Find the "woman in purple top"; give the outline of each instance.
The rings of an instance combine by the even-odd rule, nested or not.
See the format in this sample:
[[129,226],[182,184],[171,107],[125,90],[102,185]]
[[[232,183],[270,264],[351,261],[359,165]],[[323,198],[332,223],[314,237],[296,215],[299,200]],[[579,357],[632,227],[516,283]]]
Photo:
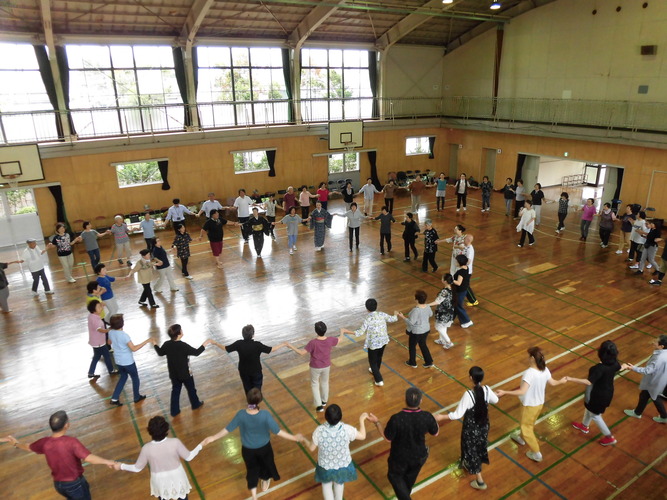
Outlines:
[[317,412],[323,412],[328,400],[329,392],[329,373],[331,362],[331,349],[338,344],[338,338],[334,337],[325,337],[327,327],[325,323],[320,321],[315,324],[315,331],[318,336],[307,343],[304,349],[297,348],[288,343],[288,347],[298,354],[302,355],[311,354],[310,363],[311,388],[313,395],[313,400]]
[[581,235],[580,240],[585,242],[588,235],[588,233],[593,217],[596,213],[596,209],[594,205],[595,200],[592,198],[588,198],[585,205],[582,207],[581,226]]

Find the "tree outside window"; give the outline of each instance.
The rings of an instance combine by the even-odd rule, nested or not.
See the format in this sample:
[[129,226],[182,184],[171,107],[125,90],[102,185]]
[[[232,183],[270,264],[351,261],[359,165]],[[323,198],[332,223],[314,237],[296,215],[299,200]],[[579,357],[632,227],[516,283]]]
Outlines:
[[406,156],[426,154],[430,154],[429,136],[424,136],[420,137],[410,137],[406,138],[406,146],[405,148],[406,152]]
[[358,153],[341,153],[339,154],[335,154],[329,155],[328,162],[328,168],[329,174],[334,174],[355,171],[359,171],[359,160]]
[[163,182],[158,166],[158,160],[143,161],[120,164],[116,164],[116,171],[119,188],[134,187],[144,185],[157,184]]
[[233,153],[234,165],[234,170],[236,174],[250,172],[267,171],[269,170],[268,159],[265,151],[247,151],[245,152],[237,152]]

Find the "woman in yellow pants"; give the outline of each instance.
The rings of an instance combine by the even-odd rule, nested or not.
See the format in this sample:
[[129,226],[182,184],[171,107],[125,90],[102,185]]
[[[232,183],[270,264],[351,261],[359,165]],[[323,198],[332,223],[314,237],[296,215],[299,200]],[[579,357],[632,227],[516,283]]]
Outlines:
[[556,386],[566,382],[565,376],[559,380],[553,379],[549,370],[546,366],[544,354],[539,347],[532,347],[527,350],[528,356],[529,368],[523,373],[520,388],[516,390],[508,391],[500,390],[496,392],[497,396],[511,395],[518,396],[522,404],[522,410],[520,426],[520,432],[512,434],[511,438],[520,445],[527,445],[531,449],[526,452],[526,456],[533,461],[541,462],[543,458],[534,431],[534,426],[544,404],[546,385]]

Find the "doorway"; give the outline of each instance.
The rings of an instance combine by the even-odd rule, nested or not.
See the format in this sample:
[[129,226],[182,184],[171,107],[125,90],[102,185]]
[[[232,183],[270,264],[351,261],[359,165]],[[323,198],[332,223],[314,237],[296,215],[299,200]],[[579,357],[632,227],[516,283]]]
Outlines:
[[460,146],[459,144],[453,144],[449,143],[449,162],[448,177],[450,183],[454,183],[458,178],[458,157]]
[[44,240],[38,212],[34,196],[34,192],[32,188],[19,188],[17,189],[4,189],[0,190],[0,247],[4,247],[18,245],[24,246],[27,239],[33,238],[40,242]]
[[481,170],[483,173],[482,175],[488,177],[491,183],[495,185],[495,174],[496,162],[498,150],[494,148],[483,148]]

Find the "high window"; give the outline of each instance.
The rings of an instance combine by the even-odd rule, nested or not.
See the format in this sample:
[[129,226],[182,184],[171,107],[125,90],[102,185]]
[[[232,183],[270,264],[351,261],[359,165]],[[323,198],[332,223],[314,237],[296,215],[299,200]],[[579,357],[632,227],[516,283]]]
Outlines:
[[301,54],[302,69],[301,74],[301,111],[304,121],[325,121],[370,118],[372,114],[372,95],[369,74],[368,51],[358,50],[323,49],[302,49]]
[[261,124],[286,123],[288,119],[288,106],[285,82],[282,65],[282,57],[280,48],[215,47],[197,47],[198,71],[198,80],[197,99],[199,106],[202,127],[214,127]]
[[68,45],[66,49],[70,71],[70,106],[78,135],[82,137],[158,131],[182,130],[184,126],[182,100],[177,84],[171,47],[165,46],[132,46]]
[[339,154],[335,154],[329,155],[328,162],[328,168],[329,174],[341,173],[359,170],[359,160],[358,153],[343,153]]
[[[0,130],[0,142],[26,142],[57,138],[54,118],[52,113],[53,107],[50,102],[38,68],[37,59],[32,45],[26,44],[0,43],[0,110],[3,114]],[[18,112],[33,112],[36,111],[51,111],[47,113],[33,113],[11,114]]]
[[420,155],[424,154],[429,155],[430,153],[429,136],[421,136],[419,137],[410,137],[406,138],[405,146],[406,156],[416,155]]
[[158,165],[158,160],[145,160],[118,164],[114,164],[116,171],[119,187],[123,188],[162,183],[163,181]]
[[233,152],[234,170],[236,174],[251,172],[268,171],[269,167],[268,158],[265,150],[252,150],[254,151]]

